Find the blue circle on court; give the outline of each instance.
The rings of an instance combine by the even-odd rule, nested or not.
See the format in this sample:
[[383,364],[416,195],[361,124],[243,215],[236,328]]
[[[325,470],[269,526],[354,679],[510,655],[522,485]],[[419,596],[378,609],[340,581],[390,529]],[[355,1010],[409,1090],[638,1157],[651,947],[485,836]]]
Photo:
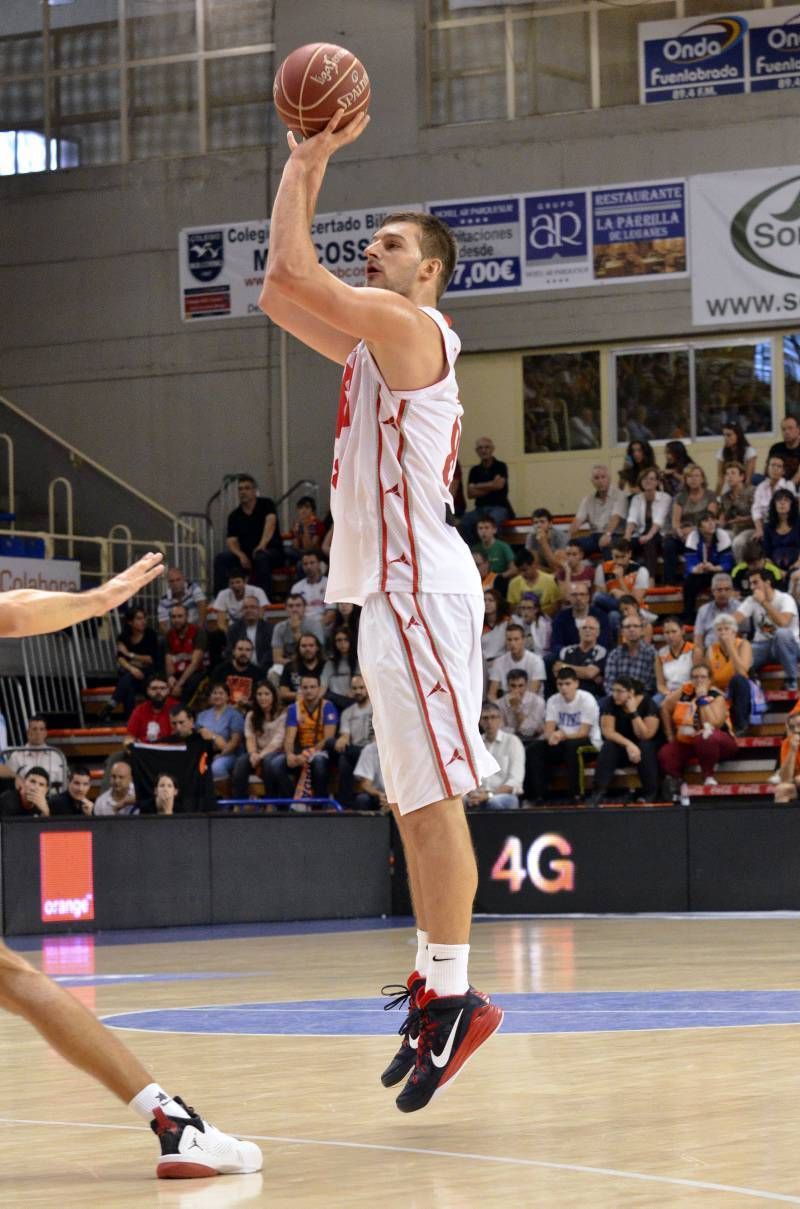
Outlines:
[[[491,997],[504,1011],[503,1033],[523,1034],[578,1033],[715,1028],[800,1024],[800,990],[720,991],[719,990],[544,993],[501,994]],[[133,1011],[103,1017],[105,1023],[115,1028],[175,1033],[301,1036],[359,1036],[392,1035],[404,1018],[402,1011],[383,1011],[381,1000],[369,998],[238,1003]]]

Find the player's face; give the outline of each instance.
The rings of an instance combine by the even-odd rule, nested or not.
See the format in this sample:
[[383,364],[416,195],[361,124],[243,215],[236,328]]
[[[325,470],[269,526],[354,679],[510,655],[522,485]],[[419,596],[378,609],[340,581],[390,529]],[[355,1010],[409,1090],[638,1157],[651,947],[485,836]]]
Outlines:
[[418,278],[419,270],[423,260],[419,239],[419,230],[413,223],[390,223],[380,229],[366,249],[366,284],[371,287],[389,289],[406,297],[410,294]]

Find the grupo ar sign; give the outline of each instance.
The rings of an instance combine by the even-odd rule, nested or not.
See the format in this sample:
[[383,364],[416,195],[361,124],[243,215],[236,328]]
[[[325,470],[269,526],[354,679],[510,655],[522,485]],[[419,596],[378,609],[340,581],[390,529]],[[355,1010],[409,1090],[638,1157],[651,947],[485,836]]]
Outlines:
[[0,592],[23,588],[53,591],[79,591],[81,586],[80,565],[79,561],[28,558],[0,556]]

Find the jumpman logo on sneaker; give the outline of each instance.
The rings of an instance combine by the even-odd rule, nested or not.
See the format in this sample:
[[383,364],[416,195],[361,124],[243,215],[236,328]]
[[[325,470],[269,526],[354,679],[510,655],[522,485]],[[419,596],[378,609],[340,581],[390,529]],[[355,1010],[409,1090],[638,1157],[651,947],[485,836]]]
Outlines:
[[459,1024],[463,1013],[463,1008],[459,1013],[453,1025],[445,1045],[440,1054],[431,1053],[431,1058],[435,1066],[441,1069],[446,1066],[451,1054]]

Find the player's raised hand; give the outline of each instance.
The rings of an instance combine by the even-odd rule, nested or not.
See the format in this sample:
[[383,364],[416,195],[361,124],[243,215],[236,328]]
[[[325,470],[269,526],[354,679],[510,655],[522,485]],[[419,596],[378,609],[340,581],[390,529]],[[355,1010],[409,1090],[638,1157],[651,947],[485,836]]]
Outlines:
[[164,567],[164,554],[150,552],[119,574],[115,576],[97,590],[98,601],[100,605],[97,616],[126,602],[144,587],[163,573]]
[[342,129],[337,129],[345,113],[340,107],[333,115],[323,131],[299,143],[291,129],[287,134],[287,140],[292,156],[310,163],[325,161],[339,149],[353,142],[363,134],[370,121],[369,113],[361,112]]

